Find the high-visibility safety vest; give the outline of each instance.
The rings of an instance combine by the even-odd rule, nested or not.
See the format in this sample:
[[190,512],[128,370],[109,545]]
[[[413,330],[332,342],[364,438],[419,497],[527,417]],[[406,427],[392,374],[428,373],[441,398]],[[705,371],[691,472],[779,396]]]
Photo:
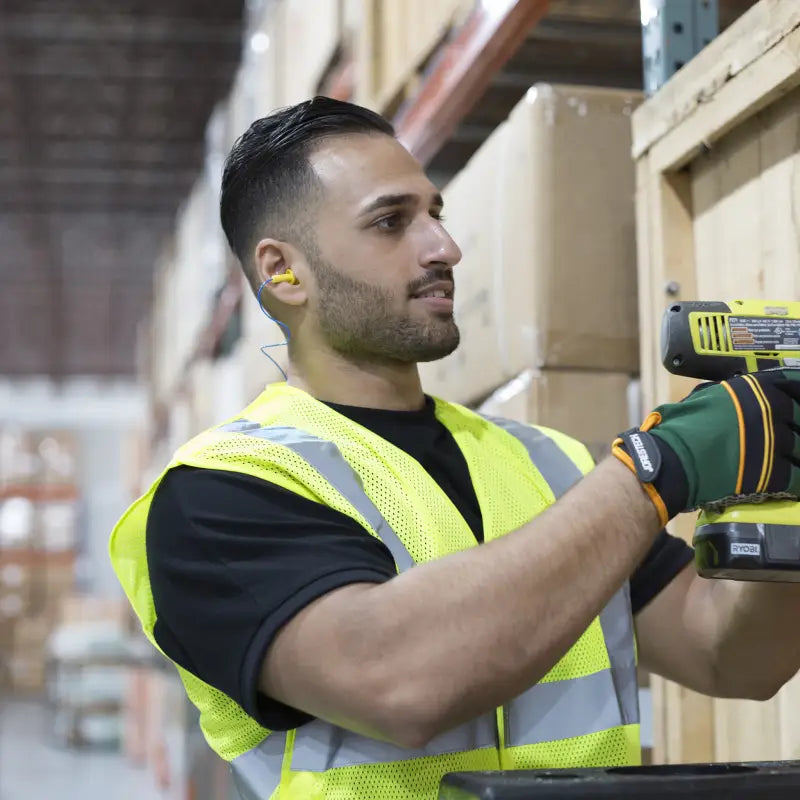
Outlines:
[[[505,706],[435,738],[419,750],[410,750],[358,735],[318,719],[286,733],[265,730],[232,699],[176,664],[188,695],[201,712],[200,725],[211,748],[230,763],[244,800],[328,800],[416,800],[436,797],[441,776],[451,771],[632,765],[640,763],[635,643],[627,583],[544,678]],[[271,385],[235,419],[204,432],[179,449],[167,469],[180,465],[231,471],[258,477],[347,514],[388,547],[399,571],[478,545],[472,531],[443,491],[412,456],[300,390],[282,383]],[[521,527],[554,502],[593,465],[585,447],[555,431],[482,416],[457,405],[435,399],[435,413],[454,438],[466,460],[482,514],[486,542]],[[146,561],[145,532],[150,502],[165,471],[148,492],[127,511],[111,534],[111,558],[118,576],[151,642],[156,616]]]

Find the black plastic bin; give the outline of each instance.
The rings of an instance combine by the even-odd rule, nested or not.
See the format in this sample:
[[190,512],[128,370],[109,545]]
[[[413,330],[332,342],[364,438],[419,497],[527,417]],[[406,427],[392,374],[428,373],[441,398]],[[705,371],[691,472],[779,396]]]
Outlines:
[[800,800],[800,761],[785,762],[756,762],[646,766],[602,769],[536,770],[453,773],[444,777],[440,785],[439,800],[574,800],[673,800],[677,798],[694,798],[709,800]]

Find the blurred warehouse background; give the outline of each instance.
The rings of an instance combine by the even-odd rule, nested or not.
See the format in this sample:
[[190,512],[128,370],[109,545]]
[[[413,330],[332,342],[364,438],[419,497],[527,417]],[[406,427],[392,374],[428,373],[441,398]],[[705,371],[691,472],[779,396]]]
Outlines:
[[[226,770],[207,750],[174,671],[151,652],[124,603],[107,556],[108,535],[118,516],[161,470],[175,447],[206,426],[239,410],[278,374],[259,348],[281,337],[260,315],[224,242],[216,208],[223,160],[231,145],[254,118],[319,93],[359,102],[385,113],[446,194],[449,227],[464,252],[457,309],[464,344],[454,355],[425,369],[426,389],[456,401],[560,428],[600,451],[636,410],[636,378],[639,373],[634,185],[629,119],[651,80],[660,83],[754,4],[748,0],[691,3],[709,16],[670,23],[671,53],[695,36],[667,66],[643,61],[643,5],[636,0],[0,0],[0,800],[234,799]],[[570,407],[571,375],[593,385],[598,402],[588,417]],[[517,270],[512,297],[496,288],[512,265]],[[481,277],[489,266],[500,276],[493,284]]]

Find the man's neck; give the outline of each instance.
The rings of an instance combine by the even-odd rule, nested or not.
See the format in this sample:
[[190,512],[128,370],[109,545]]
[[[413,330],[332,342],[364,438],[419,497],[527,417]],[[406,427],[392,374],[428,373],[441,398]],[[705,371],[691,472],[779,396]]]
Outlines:
[[394,364],[356,363],[336,354],[326,354],[325,358],[306,361],[294,359],[290,364],[288,372],[288,384],[307,392],[317,399],[335,404],[400,411],[417,410],[424,406],[424,397],[416,364]]

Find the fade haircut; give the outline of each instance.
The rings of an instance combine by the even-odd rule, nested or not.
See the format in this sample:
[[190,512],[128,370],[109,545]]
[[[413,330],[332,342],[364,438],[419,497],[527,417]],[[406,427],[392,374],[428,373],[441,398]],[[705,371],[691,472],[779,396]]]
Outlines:
[[266,236],[295,243],[307,251],[315,245],[305,210],[321,192],[321,185],[308,159],[322,138],[353,133],[396,135],[392,125],[382,116],[358,105],[319,96],[302,103],[278,110],[254,122],[235,143],[225,162],[222,180],[220,207],[221,223],[230,247],[237,256],[254,291],[259,283],[252,252],[258,240]]

